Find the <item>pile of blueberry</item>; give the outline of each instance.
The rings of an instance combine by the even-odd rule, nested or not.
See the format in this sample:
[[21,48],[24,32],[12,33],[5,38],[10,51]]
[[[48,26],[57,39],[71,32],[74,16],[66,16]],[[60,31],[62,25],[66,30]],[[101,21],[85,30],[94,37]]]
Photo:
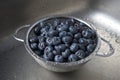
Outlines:
[[62,62],[60,63],[67,62],[72,62],[80,60],[90,55],[94,50],[96,48],[97,40],[96,32],[89,27],[85,24],[77,20],[68,18],[60,17],[61,18],[57,17],[59,18],[52,18],[39,23],[34,27],[32,33],[34,35],[30,36],[29,37],[29,43],[30,47],[34,52],[35,53],[39,56],[45,59],[46,60],[56,62]]

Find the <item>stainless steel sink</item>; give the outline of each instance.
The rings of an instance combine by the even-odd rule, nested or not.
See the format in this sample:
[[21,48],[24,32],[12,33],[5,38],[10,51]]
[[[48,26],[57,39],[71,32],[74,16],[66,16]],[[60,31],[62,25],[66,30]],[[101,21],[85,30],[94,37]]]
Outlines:
[[[74,80],[72,79],[81,80],[119,80],[120,76],[119,77],[120,71],[120,54],[119,56],[120,48],[120,39],[119,35],[120,31],[120,10],[119,6],[120,4],[120,0],[9,0],[3,0],[5,1],[0,1],[0,10],[1,8],[0,17],[0,26],[1,24],[0,31],[0,37],[1,35],[0,44],[0,80],[49,80]],[[83,19],[84,20],[96,27],[97,30],[100,35],[106,39],[111,42],[115,49],[115,53],[110,57],[105,58],[97,57],[96,57],[81,68],[77,71],[66,73],[56,73],[48,71],[42,68],[39,64],[34,61],[24,48],[24,44],[15,41],[12,36],[13,32],[19,27],[26,24],[31,24],[40,19],[47,16],[51,16],[52,15],[60,15],[72,16]],[[101,50],[105,50],[106,48],[104,44],[104,42],[101,49]]]

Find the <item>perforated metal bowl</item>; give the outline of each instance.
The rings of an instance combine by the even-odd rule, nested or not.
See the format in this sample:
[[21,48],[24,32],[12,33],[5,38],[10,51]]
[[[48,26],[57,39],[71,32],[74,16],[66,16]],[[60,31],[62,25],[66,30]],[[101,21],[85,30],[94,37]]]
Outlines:
[[[18,28],[15,32],[13,36],[16,40],[23,42],[24,42],[25,47],[28,52],[35,60],[36,61],[43,67],[49,70],[57,72],[65,72],[72,71],[76,69],[81,68],[79,67],[83,65],[81,64],[88,62],[91,58],[92,60],[92,57],[96,55],[98,56],[107,57],[113,54],[114,53],[114,49],[110,43],[106,40],[100,37],[97,33],[97,32],[91,24],[89,24],[86,22],[80,19],[72,17],[61,17],[63,18],[67,18],[74,19],[85,24],[89,27],[96,32],[97,38],[97,44],[95,50],[87,57],[81,60],[75,62],[63,63],[54,62],[48,61],[40,57],[34,53],[31,49],[29,45],[28,38],[31,32],[35,26],[37,24],[44,21],[45,20],[52,18],[62,18],[60,17],[46,17],[48,18],[44,18],[39,20],[32,25],[25,25]],[[99,49],[101,45],[101,40],[105,42],[107,45],[108,43],[109,51],[105,53],[99,52]],[[22,39],[17,36],[19,36],[18,33],[22,31],[23,31],[24,28],[28,29],[25,36],[24,35],[25,39]]]

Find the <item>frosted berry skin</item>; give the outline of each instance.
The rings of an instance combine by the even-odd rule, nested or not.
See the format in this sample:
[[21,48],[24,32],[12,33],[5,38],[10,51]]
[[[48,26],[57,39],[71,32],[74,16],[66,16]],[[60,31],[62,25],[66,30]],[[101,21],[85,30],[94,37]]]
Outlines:
[[96,32],[94,31],[88,26],[84,23],[74,19],[61,17],[55,17],[57,18],[53,18],[45,20],[39,23],[34,26],[33,31],[31,31],[31,35],[29,37],[28,42],[29,40],[29,45],[31,49],[35,54],[44,59],[48,61],[56,62],[61,63],[66,63],[78,61],[87,57],[95,50],[97,43],[97,39]]
[[30,46],[32,50],[34,50],[38,49],[37,43],[31,43]]
[[46,52],[45,54],[44,52],[43,58],[47,60],[52,61],[54,60],[54,54],[51,52]]
[[64,60],[63,56],[59,55],[57,55],[54,57],[54,61],[57,62],[64,62]]
[[85,56],[85,52],[83,50],[79,50],[75,53],[76,57],[77,55],[79,59],[83,59]]
[[63,43],[71,43],[73,38],[70,36],[64,36],[62,39]]
[[41,30],[40,24],[37,24],[34,30],[34,32],[36,35],[40,35],[40,28]]
[[31,43],[35,43],[33,42],[37,43],[38,42],[38,38],[35,36],[31,37],[29,39],[30,44]]
[[71,53],[70,49],[66,49],[63,53],[62,51],[62,55],[64,58],[68,58],[69,57]]
[[76,52],[79,48],[79,45],[76,43],[72,43],[71,47],[70,45],[70,49],[72,52]]
[[69,62],[73,62],[78,61],[78,57],[74,54],[71,54],[68,58],[68,59]]

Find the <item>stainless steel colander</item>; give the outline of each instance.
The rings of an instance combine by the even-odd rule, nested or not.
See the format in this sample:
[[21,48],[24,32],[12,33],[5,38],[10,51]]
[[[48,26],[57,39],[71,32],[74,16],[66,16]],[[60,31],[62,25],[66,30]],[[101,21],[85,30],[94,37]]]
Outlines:
[[[97,41],[97,45],[94,51],[87,57],[81,60],[74,62],[65,63],[61,63],[55,62],[47,61],[44,59],[35,54],[31,49],[29,45],[28,38],[31,32],[37,23],[38,24],[39,22],[43,22],[45,20],[52,18],[60,18],[58,17],[46,17],[48,18],[44,18],[39,20],[32,25],[25,25],[18,28],[15,32],[13,36],[16,40],[23,42],[24,42],[25,47],[28,52],[35,60],[36,61],[43,67],[49,70],[57,72],[65,72],[72,71],[76,69],[80,68],[80,66],[84,65],[82,64],[88,62],[91,58],[92,60],[92,57],[96,55],[99,56],[106,57],[110,56],[114,53],[114,49],[110,43],[106,40],[100,37],[97,33],[97,32],[94,27],[90,24],[89,24],[86,22],[80,19],[72,17],[64,17],[62,18],[67,18],[74,19],[78,21],[82,22],[88,26],[89,27],[96,32],[98,43]],[[101,45],[101,41],[104,41],[107,45],[108,43],[109,51],[105,53],[101,52],[99,52],[99,49]],[[22,39],[17,36],[19,36],[18,33],[22,31],[24,31],[22,30],[26,28],[27,30],[27,31],[24,37],[26,38],[24,39]]]

